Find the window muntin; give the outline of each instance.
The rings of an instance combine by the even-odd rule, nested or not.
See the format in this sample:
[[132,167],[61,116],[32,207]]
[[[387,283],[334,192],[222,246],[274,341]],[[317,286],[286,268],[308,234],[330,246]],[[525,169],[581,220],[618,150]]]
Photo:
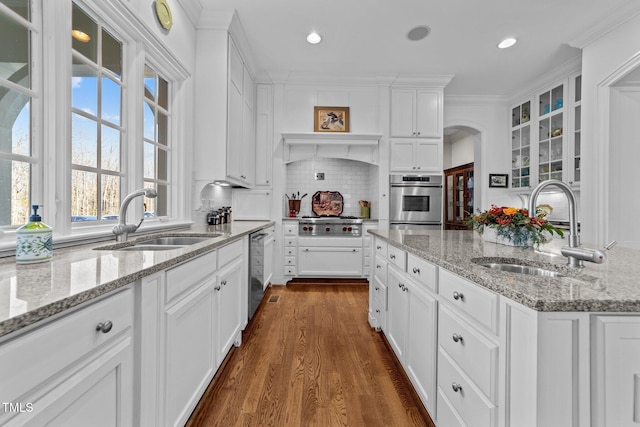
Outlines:
[[157,199],[145,199],[145,216],[167,216],[169,208],[168,197],[170,153],[169,128],[170,115],[169,110],[169,82],[149,65],[145,65],[144,81],[145,97],[143,104],[143,136],[143,172],[145,188],[154,188],[157,192]]
[[0,227],[8,227],[24,224],[28,218],[31,201],[32,168],[36,161],[33,155],[32,115],[33,109],[33,100],[36,95],[33,89],[32,82],[33,65],[32,60],[32,44],[33,32],[38,29],[31,21],[31,5],[29,0],[14,0],[10,1],[0,0],[0,40],[4,41],[0,45]]
[[72,110],[71,119],[72,137],[71,222],[78,222],[117,219],[120,201],[120,189],[123,173],[121,165],[122,137],[124,131],[121,120],[123,98],[122,75],[122,44],[95,20],[89,16],[78,6],[74,3],[72,17],[72,29],[89,37],[77,37],[72,34]]

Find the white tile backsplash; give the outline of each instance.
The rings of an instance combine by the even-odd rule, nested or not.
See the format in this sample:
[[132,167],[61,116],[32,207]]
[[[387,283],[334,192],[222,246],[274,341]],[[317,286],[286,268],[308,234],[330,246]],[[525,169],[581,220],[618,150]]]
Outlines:
[[[343,197],[343,215],[360,216],[360,209],[359,200],[372,201],[372,218],[376,211],[378,188],[378,166],[356,161],[343,159],[316,159],[292,162],[287,165],[286,193],[290,196],[294,193],[309,194],[302,200],[300,216],[307,215],[313,215],[311,201],[313,194],[318,191],[339,191]],[[323,172],[326,180],[320,181],[315,180],[315,172]],[[285,213],[289,211],[284,197]]]

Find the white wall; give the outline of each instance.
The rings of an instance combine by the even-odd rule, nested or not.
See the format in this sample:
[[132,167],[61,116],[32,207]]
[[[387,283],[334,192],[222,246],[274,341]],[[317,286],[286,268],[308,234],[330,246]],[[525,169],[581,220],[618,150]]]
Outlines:
[[476,134],[468,132],[464,130],[460,130],[450,135],[445,135],[444,140],[443,155],[444,153],[443,166],[445,170],[451,168],[474,162],[474,148],[476,141],[480,136]]
[[[602,37],[584,45],[582,62],[583,66],[582,81],[583,89],[582,128],[583,171],[581,188],[582,202],[580,207],[582,222],[582,237],[584,241],[602,245],[613,239],[620,239],[627,246],[640,247],[640,228],[634,226],[621,228],[614,225],[615,217],[614,210],[627,209],[630,195],[635,189],[628,184],[636,181],[635,163],[630,142],[621,142],[613,140],[610,135],[610,127],[615,119],[610,123],[609,110],[610,86],[621,76],[622,70],[627,71],[640,64],[639,54],[640,48],[640,16],[637,15],[624,24],[612,30]],[[610,150],[616,150],[615,158],[628,159],[633,163],[617,164],[610,167]]]

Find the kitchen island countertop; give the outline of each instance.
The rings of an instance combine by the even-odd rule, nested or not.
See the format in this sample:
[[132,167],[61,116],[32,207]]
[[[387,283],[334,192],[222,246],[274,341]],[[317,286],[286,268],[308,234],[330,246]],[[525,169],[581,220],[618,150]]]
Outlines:
[[[519,248],[483,241],[480,235],[472,231],[425,231],[369,230],[371,234],[393,245],[512,300],[538,311],[567,312],[575,311],[586,312],[640,312],[640,250],[615,247],[608,251],[606,260],[603,264],[585,263],[585,267],[577,271],[566,266],[566,257],[538,253],[532,248]],[[545,267],[564,273],[566,277],[544,277],[499,271],[480,266],[476,262],[493,262],[520,262],[535,266]],[[566,240],[555,238],[561,246]],[[584,247],[593,247],[585,243]]]
[[[273,225],[271,221],[235,221],[230,224],[214,226],[193,226],[189,229],[135,236],[125,243],[117,244],[112,240],[54,250],[54,255],[51,261],[35,264],[17,265],[14,257],[0,258],[0,338],[11,333],[127,285],[135,281],[240,239],[246,235]],[[193,236],[212,237],[203,242],[177,249],[158,251],[136,251],[96,250],[94,248],[130,246],[134,241],[167,236]]]

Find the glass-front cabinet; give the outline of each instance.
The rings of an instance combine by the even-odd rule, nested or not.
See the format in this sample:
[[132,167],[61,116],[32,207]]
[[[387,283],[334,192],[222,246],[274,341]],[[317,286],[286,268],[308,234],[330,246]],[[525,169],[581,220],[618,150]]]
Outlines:
[[445,179],[445,230],[463,230],[468,229],[466,222],[469,216],[473,214],[474,206],[474,164],[471,163],[448,169],[444,171]]
[[561,180],[575,186],[579,185],[580,180],[581,142],[581,75],[574,75],[537,93],[512,107],[511,112],[511,176],[512,188],[529,188],[549,179]]
[[512,173],[512,188],[526,187],[530,186],[531,129],[531,101],[527,101],[512,108],[512,163],[511,167]]

